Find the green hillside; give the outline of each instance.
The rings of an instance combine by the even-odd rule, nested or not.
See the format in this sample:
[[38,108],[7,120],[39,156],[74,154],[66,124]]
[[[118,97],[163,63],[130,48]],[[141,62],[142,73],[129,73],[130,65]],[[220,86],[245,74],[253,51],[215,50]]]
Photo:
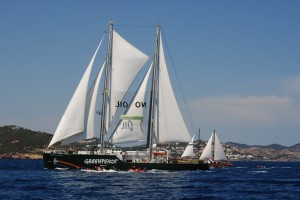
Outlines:
[[46,148],[50,141],[53,135],[46,133],[33,131],[28,129],[13,125],[9,125],[11,126],[6,126],[0,127],[0,154],[3,153],[27,152],[32,152],[36,150],[37,149],[42,149]]

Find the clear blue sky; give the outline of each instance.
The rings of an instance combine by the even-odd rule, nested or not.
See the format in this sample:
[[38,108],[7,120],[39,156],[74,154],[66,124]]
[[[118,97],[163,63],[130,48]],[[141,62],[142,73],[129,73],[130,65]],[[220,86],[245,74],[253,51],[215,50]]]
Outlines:
[[[109,19],[113,19],[116,24],[155,25],[159,19],[163,29],[196,126],[201,129],[201,138],[207,140],[213,129],[216,129],[221,141],[265,145],[275,143],[290,146],[300,142],[300,0],[253,0],[249,1],[237,0],[174,0],[170,1],[154,0],[149,1],[131,0],[111,0],[107,1],[91,0],[86,1],[76,0],[53,0],[49,1],[29,0],[0,0],[0,125],[15,124],[34,130],[53,133],[97,45]],[[155,29],[145,28],[145,34],[128,35],[135,32],[124,27],[115,27],[130,41],[136,41],[138,47],[151,56],[153,55],[148,36],[154,37]]]

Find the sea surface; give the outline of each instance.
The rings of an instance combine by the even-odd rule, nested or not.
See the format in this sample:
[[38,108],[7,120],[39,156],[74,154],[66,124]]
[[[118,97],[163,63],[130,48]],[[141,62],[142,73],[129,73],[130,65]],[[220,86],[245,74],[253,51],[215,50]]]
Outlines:
[[[218,169],[216,168],[208,171],[159,171],[153,170],[142,173],[129,172],[107,173],[97,173],[85,172],[77,170],[50,170],[44,169],[42,160],[18,160],[0,159],[0,199],[110,199],[164,199],[162,200],[173,199],[278,199],[282,200],[287,199],[291,199],[295,200],[300,198],[300,162],[234,162],[234,167]],[[256,165],[264,165],[266,168],[260,168]]]

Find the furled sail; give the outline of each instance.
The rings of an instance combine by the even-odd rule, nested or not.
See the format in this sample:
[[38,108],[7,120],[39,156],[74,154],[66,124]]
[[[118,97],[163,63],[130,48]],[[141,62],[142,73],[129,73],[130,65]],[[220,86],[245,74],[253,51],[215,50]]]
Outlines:
[[181,157],[181,158],[188,157],[192,157],[196,155],[194,152],[193,148],[194,146],[194,139],[195,135],[194,135],[191,140],[188,144],[186,148]]
[[158,119],[159,123],[158,124],[159,129],[156,136],[156,143],[177,142],[179,141],[184,142],[189,142],[191,138],[182,116],[175,97],[170,80],[167,68],[161,37],[160,38],[160,44],[159,74],[159,95],[158,100],[159,104]]
[[71,101],[70,101],[62,118],[50,143],[48,147],[49,147],[55,143],[62,140],[75,135],[85,130],[85,116],[86,102],[86,98],[88,87],[89,80],[91,72],[95,59],[95,58],[102,43],[104,37],[103,37],[96,50],[83,76],[72,97]]
[[147,91],[147,85],[152,67],[151,65],[139,88],[128,109],[121,117],[119,125],[114,133],[112,137],[112,144],[121,143],[136,142],[141,141],[146,139],[146,135],[145,131],[147,130],[147,124],[144,120],[144,117],[148,108],[148,103],[146,100],[149,95],[149,91]]

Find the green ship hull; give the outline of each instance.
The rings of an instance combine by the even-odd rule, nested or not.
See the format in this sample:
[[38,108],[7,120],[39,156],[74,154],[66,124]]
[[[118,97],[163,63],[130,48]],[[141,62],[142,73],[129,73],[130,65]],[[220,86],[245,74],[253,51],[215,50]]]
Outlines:
[[93,154],[88,155],[67,153],[43,153],[44,167],[48,169],[62,168],[75,169],[92,169],[99,166],[103,166],[107,169],[128,170],[133,167],[140,168],[146,170],[150,170],[154,169],[161,170],[170,170],[174,171],[179,170],[209,170],[209,165],[200,161],[196,162],[181,162],[177,160],[170,161],[163,163],[138,162],[125,162],[121,160],[115,155],[91,155]]

